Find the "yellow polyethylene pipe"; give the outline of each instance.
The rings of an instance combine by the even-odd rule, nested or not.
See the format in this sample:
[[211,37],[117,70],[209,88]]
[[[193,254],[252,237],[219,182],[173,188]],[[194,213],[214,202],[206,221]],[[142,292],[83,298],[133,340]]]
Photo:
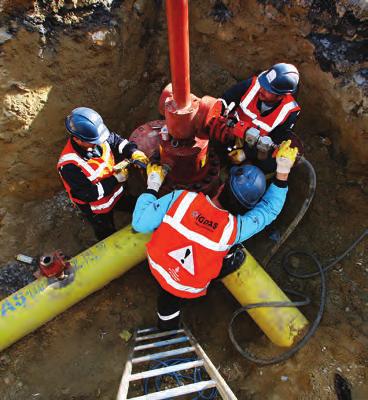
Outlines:
[[[246,249],[246,257],[243,263],[239,269],[222,279],[222,281],[226,287],[238,301],[243,306],[255,303],[265,302],[286,301],[291,301],[251,255]],[[295,307],[286,307],[278,308],[264,307],[260,308],[251,309],[247,311],[256,323],[273,343],[282,347],[289,347],[293,345],[296,339],[308,325],[308,322],[301,312]]]
[[145,246],[151,235],[134,233],[129,225],[88,249],[70,260],[74,278],[63,287],[55,287],[55,279],[51,280],[43,277],[36,280],[0,302],[0,351],[36,329],[90,294],[100,289],[111,281],[117,278],[142,261],[146,258]]
[[[146,258],[145,245],[150,238],[150,234],[140,234],[134,233],[129,225],[70,260],[74,279],[63,281],[60,286],[54,279],[40,278],[16,292],[0,302],[0,351],[4,349],[89,295],[98,290],[123,274]],[[287,301],[288,299],[251,255],[247,251],[247,257],[240,269],[223,279],[224,284],[242,305],[263,301]],[[294,307],[286,308],[267,308],[251,310],[248,312],[274,344],[281,346],[291,346],[295,338],[308,323],[302,314]]]

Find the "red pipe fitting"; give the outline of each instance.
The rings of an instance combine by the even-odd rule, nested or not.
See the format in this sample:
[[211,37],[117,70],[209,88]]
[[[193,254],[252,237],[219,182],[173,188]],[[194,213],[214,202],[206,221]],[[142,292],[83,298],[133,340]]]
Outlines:
[[189,49],[189,33],[188,0],[166,0],[166,11],[167,19],[170,57],[171,75],[172,79],[175,105],[178,109],[183,109],[191,106],[190,85]]

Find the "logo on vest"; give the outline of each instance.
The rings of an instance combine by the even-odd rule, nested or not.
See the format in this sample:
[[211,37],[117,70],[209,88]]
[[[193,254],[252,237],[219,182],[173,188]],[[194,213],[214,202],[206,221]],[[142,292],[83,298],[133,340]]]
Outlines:
[[195,219],[196,223],[205,228],[213,231],[214,230],[218,227],[218,223],[210,220],[197,211],[193,211],[192,214],[193,218]]
[[[167,254],[181,264],[180,265],[188,272],[192,275],[194,275],[195,271],[194,270],[194,266],[193,251],[192,246],[186,246],[186,247],[175,250]],[[177,275],[177,271],[175,271],[176,273]]]

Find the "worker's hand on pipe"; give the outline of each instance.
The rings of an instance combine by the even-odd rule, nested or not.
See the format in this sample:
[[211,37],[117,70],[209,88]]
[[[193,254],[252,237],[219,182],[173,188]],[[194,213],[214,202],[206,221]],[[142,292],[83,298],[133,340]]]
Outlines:
[[245,153],[243,149],[235,149],[228,153],[228,156],[231,162],[234,164],[238,165],[245,161],[246,157]]
[[132,153],[131,158],[132,160],[141,162],[142,163],[146,165],[149,163],[149,159],[145,154],[145,153],[139,150],[136,150]]
[[124,168],[126,169],[122,169],[118,172],[115,172],[114,175],[118,182],[121,183],[125,182],[128,178],[128,169]]
[[147,166],[147,189],[151,189],[156,191],[158,192],[167,174],[168,170],[168,169],[161,165],[157,164],[149,163]]
[[115,171],[114,175],[117,180],[121,183],[126,181],[128,178],[128,170],[127,168],[129,164],[129,160],[124,160],[114,166],[113,169]]
[[128,159],[124,159],[124,160],[120,162],[113,167],[113,170],[116,172],[118,172],[122,170],[127,168],[129,166],[130,162]]
[[282,142],[275,154],[277,166],[276,172],[280,174],[288,174],[293,166],[296,159],[298,152],[298,147],[290,148],[291,140],[287,140]]

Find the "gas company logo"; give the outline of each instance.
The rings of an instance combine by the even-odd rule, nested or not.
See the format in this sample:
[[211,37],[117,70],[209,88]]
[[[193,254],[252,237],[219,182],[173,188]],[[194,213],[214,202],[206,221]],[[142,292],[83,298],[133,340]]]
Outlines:
[[195,219],[196,223],[201,225],[202,226],[207,229],[215,230],[218,226],[218,223],[210,220],[208,219],[198,211],[193,211],[192,214],[193,218]]

